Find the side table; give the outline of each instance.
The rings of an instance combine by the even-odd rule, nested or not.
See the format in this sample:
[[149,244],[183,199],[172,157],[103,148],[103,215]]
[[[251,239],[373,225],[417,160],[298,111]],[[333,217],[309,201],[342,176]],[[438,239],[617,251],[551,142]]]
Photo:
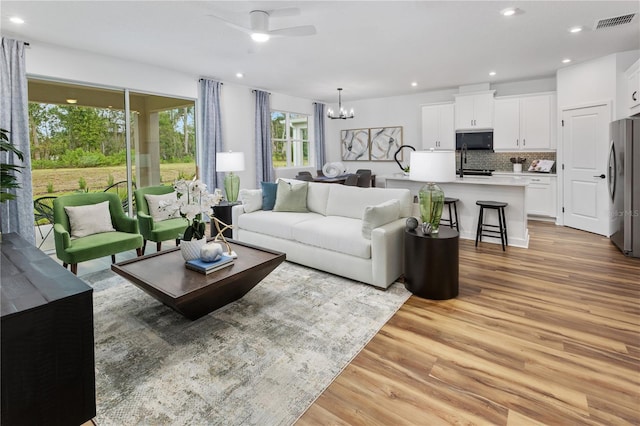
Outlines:
[[[240,204],[239,202],[231,203],[227,201],[221,201],[218,205],[214,206],[213,209],[214,216],[224,223],[228,225],[232,225],[232,207]],[[210,232],[212,238],[216,236],[217,232],[214,224],[212,223],[210,227],[211,228]],[[227,238],[232,238],[232,229],[228,229],[222,233]]]
[[457,297],[459,288],[459,233],[455,230],[445,227],[440,227],[438,234],[424,234],[419,228],[415,230],[405,230],[405,256],[404,260],[405,278],[405,287],[415,295],[424,298],[436,300],[442,300]]

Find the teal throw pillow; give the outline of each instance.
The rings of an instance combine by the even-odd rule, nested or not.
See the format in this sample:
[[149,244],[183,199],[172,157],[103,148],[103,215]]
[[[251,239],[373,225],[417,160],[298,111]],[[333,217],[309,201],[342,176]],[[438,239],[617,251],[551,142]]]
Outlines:
[[280,180],[277,185],[278,185],[275,204],[273,210],[277,212],[308,212],[307,205],[307,198],[308,182],[298,183],[292,183]]
[[273,210],[276,201],[277,185],[276,183],[266,182],[261,182],[262,196],[262,210]]

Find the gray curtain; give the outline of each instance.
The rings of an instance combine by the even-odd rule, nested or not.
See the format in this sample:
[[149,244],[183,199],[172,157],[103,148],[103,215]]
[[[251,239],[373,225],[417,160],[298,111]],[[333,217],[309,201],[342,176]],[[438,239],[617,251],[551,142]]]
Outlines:
[[319,103],[314,103],[314,136],[315,142],[316,164],[317,170],[321,170],[326,162],[325,133],[325,104]]
[[28,98],[25,58],[25,47],[24,42],[5,38],[1,39],[0,64],[0,127],[9,131],[9,141],[24,154],[24,161],[20,161],[15,155],[5,152],[0,153],[0,162],[10,164],[20,165],[24,167],[16,176],[20,189],[10,191],[17,195],[16,199],[7,201],[0,205],[1,233],[16,232],[29,242],[35,244],[35,234],[29,137]]
[[260,188],[260,181],[271,182],[275,181],[275,174],[272,163],[271,129],[269,93],[264,91],[254,90],[255,96],[255,140],[256,162],[256,176],[257,188]]
[[200,162],[201,166],[201,179],[207,186],[211,193],[215,188],[222,187],[224,177],[223,173],[216,173],[216,153],[223,150],[222,137],[220,105],[220,95],[222,84],[221,82],[204,79],[201,79],[199,96],[202,107],[200,107],[202,128],[201,140],[203,145],[202,153],[203,157]]

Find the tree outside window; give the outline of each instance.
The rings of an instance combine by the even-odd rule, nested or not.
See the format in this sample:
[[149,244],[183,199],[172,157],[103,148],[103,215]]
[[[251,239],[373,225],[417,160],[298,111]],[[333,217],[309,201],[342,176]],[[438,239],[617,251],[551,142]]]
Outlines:
[[271,111],[271,118],[272,162],[274,168],[308,166],[310,163],[310,149],[308,129],[308,115],[277,111]]

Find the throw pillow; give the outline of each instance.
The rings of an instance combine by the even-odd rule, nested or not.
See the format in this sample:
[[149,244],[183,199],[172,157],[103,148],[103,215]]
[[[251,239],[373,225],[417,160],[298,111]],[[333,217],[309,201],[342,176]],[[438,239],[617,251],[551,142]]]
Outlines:
[[71,230],[71,238],[73,239],[104,232],[111,232],[115,231],[111,221],[111,217],[109,209],[109,201],[105,201],[100,203],[80,206],[65,206],[64,209],[69,219]]
[[371,234],[373,229],[391,222],[398,219],[400,216],[400,203],[398,199],[393,199],[374,206],[366,206],[363,215],[362,236],[367,239],[371,239]]
[[239,193],[239,198],[243,205],[243,209],[245,213],[250,213],[262,209],[263,201],[262,190],[256,189],[241,189]]
[[308,212],[307,203],[307,198],[308,182],[295,183],[280,180],[277,185],[277,190],[276,199],[273,211],[280,212]]
[[168,209],[161,208],[161,202],[170,203],[175,203],[177,200],[177,195],[175,191],[169,193],[160,195],[146,194],[144,195],[147,202],[149,213],[153,219],[154,222],[158,222],[177,217],[179,214],[177,210],[175,211]]
[[275,204],[277,191],[277,184],[270,182],[261,182],[262,194],[262,210],[273,210]]

